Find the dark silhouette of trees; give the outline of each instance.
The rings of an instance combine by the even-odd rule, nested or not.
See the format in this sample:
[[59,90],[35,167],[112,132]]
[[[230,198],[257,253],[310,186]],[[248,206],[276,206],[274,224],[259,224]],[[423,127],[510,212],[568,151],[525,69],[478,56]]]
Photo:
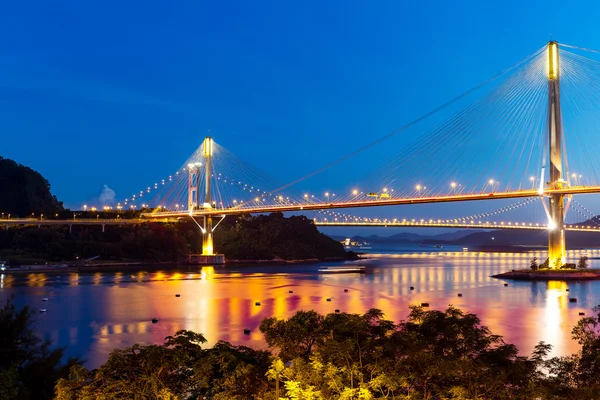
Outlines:
[[51,194],[49,182],[40,174],[36,171],[26,166],[19,164],[12,160],[0,157],[0,211],[8,215],[25,217],[34,213],[38,215],[42,213],[47,215],[56,213],[63,210],[62,203],[58,201],[56,197]]
[[319,232],[311,220],[303,216],[284,217],[282,213],[272,213],[268,215],[227,217],[215,232],[215,245],[217,249],[231,259],[246,260],[269,260],[278,259],[291,260],[337,258],[346,258],[347,254],[340,243]]
[[68,359],[66,364],[62,364],[63,348],[50,348],[50,341],[43,341],[36,336],[33,330],[33,313],[27,306],[18,311],[11,301],[7,301],[0,310],[0,399],[38,400],[49,399],[53,398],[54,386],[59,378],[66,377],[70,368],[78,363],[77,359]]

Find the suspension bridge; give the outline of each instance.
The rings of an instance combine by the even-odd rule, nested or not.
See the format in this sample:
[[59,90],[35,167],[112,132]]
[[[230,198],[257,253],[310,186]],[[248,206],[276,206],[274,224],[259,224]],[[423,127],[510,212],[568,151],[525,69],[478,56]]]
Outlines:
[[[565,230],[598,231],[594,213],[575,201],[574,196],[600,193],[600,165],[595,161],[600,148],[600,52],[552,41],[509,67],[430,112],[341,158],[286,184],[280,184],[269,174],[246,163],[208,136],[178,170],[118,203],[116,209],[144,209],[143,218],[159,222],[187,218],[194,220],[203,234],[203,255],[214,255],[212,235],[217,226],[212,219],[250,213],[291,212],[316,212],[324,215],[314,220],[317,226],[380,226],[547,230],[550,266],[565,261]],[[339,211],[365,208],[483,201],[514,202],[490,214],[446,219],[375,219],[348,215]],[[336,182],[349,175],[333,171],[350,164],[352,180],[338,190],[319,191],[319,196],[300,189],[300,184],[308,186],[315,177],[326,175]],[[484,218],[502,214],[524,205],[536,205],[542,212],[541,221],[533,222],[490,221]],[[571,216],[593,222],[585,224],[566,221],[569,209]],[[355,165],[367,166],[362,177],[355,179]]]

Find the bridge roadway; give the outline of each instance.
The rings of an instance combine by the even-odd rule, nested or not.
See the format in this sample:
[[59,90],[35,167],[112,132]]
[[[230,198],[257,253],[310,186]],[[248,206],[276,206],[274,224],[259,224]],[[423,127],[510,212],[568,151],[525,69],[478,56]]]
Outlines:
[[[479,222],[447,222],[409,221],[376,221],[358,222],[336,221],[322,221],[314,220],[315,225],[321,227],[400,227],[423,228],[439,228],[494,229],[546,230],[548,226],[539,224],[510,222],[502,223],[485,221]],[[155,218],[149,219],[144,218],[126,219],[68,219],[64,220],[54,219],[0,219],[0,226],[3,225],[6,229],[10,226],[25,225],[45,226],[60,225],[95,225],[103,227],[107,225],[130,225],[144,223],[160,223],[177,222],[179,218],[189,216],[189,214],[185,214],[177,218],[165,218],[159,219]],[[565,228],[570,231],[593,232],[600,232],[600,226],[582,226],[566,225]]]
[[288,203],[272,205],[245,207],[240,206],[224,209],[220,208],[202,209],[195,210],[191,213],[187,211],[167,211],[142,214],[145,218],[159,218],[180,217],[185,215],[202,216],[216,216],[252,213],[286,212],[293,211],[313,211],[331,209],[374,207],[402,205],[439,203],[502,199],[510,199],[546,196],[557,194],[567,195],[600,193],[600,186],[572,186],[567,188],[555,189],[545,189],[542,195],[535,189],[492,193],[462,194],[442,196],[380,199],[360,201],[316,203]]

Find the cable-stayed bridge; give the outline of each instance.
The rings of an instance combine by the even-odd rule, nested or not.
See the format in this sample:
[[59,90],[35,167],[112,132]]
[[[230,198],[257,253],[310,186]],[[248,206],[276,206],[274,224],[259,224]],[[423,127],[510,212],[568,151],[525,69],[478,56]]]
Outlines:
[[[547,229],[549,237],[549,258],[553,266],[556,260],[564,262],[566,229],[595,229],[567,223],[566,216],[576,209],[574,196],[600,193],[600,164],[596,161],[600,150],[600,51],[550,42],[545,46],[441,106],[394,131],[287,184],[280,184],[269,174],[246,163],[208,137],[178,170],[120,202],[116,208],[150,209],[143,217],[159,221],[177,218],[192,218],[203,233],[203,254],[214,254],[212,243],[213,218],[246,213],[282,212],[334,212],[338,210],[407,205],[485,201],[533,200],[543,214],[537,222],[511,224],[510,229]],[[412,226],[438,226],[449,227],[483,226],[487,223],[490,228],[509,228],[508,224],[479,220],[437,220],[414,222]],[[337,190],[302,191],[301,186],[315,188],[315,176],[337,183]],[[343,222],[349,224],[381,223],[355,220]],[[397,222],[393,224],[408,226],[408,221]],[[338,222],[321,220],[318,224]],[[340,182],[347,177],[354,182]]]

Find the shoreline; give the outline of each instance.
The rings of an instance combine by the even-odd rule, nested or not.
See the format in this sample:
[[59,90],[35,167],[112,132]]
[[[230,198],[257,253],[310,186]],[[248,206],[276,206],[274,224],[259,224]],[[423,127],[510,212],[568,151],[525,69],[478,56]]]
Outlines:
[[541,281],[556,280],[563,281],[600,280],[600,269],[588,269],[586,270],[545,270],[541,271],[521,270],[515,270],[490,276],[493,278],[502,279],[532,281]]
[[[64,266],[58,265],[28,265],[14,268],[6,267],[0,274],[54,273],[93,272],[112,271],[124,268],[131,270],[138,270],[149,269],[154,270],[171,267],[197,267],[210,266],[210,264],[200,264],[190,263],[186,261],[151,262],[133,261],[127,262],[122,262],[89,263],[84,265],[70,265],[64,264]],[[355,261],[366,258],[360,257],[354,260],[348,259],[341,257],[331,257],[322,259],[314,258],[310,259],[288,260],[279,259],[269,260],[226,260],[226,264],[219,264],[224,267],[231,266],[262,265],[266,266],[271,265],[287,265],[310,264],[325,262],[332,262]]]

